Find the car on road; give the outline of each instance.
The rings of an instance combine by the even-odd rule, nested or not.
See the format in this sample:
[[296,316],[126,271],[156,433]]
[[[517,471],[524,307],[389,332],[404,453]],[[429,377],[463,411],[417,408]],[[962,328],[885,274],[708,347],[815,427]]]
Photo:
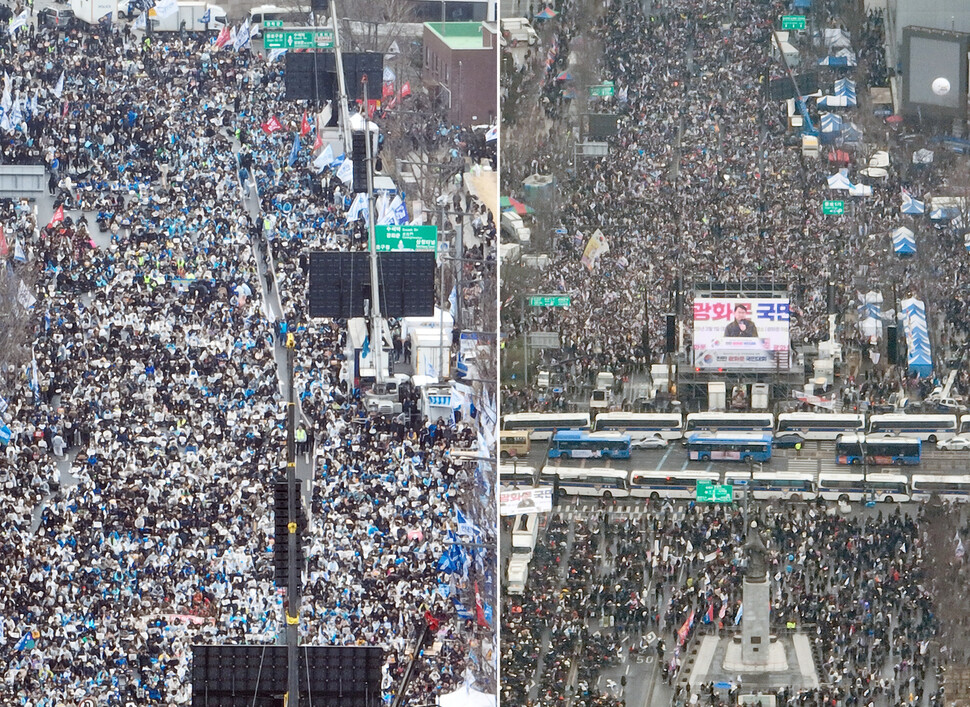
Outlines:
[[772,441],[772,445],[776,448],[794,448],[800,444],[804,445],[805,439],[800,433],[785,433],[781,434],[775,435]]
[[51,7],[40,10],[37,15],[38,19],[38,26],[63,29],[68,29],[72,27],[75,21],[75,16],[72,10],[68,8],[55,8]]
[[631,441],[631,448],[636,449],[665,449],[668,445],[668,441],[662,438],[654,436]]
[[954,451],[962,451],[970,449],[970,437],[966,436],[955,436],[945,440],[939,441],[937,444],[937,448],[941,450]]

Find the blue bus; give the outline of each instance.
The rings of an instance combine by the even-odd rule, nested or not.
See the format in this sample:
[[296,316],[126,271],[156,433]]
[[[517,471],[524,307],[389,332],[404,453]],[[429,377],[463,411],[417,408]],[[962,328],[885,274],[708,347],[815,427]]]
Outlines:
[[699,461],[746,461],[764,462],[770,460],[772,448],[772,435],[768,433],[720,432],[716,433],[694,433],[688,435],[686,444],[689,459]]
[[631,438],[629,434],[609,433],[593,433],[575,430],[556,431],[548,452],[549,458],[598,458],[629,459],[631,454]]
[[836,463],[843,465],[856,465],[864,463],[876,465],[919,465],[921,460],[921,440],[917,438],[877,436],[858,434],[840,436],[836,443]]

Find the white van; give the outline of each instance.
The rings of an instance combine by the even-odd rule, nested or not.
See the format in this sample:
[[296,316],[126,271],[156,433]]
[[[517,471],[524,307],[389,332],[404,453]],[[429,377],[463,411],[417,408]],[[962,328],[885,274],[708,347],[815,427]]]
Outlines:
[[539,522],[539,517],[537,513],[519,515],[515,517],[512,530],[512,543],[513,551],[524,551],[531,555],[537,541]]
[[259,5],[251,9],[249,16],[251,31],[251,36],[256,37],[261,36],[264,21],[281,21],[285,24],[302,24],[304,20],[303,13],[296,12],[293,7],[289,8],[273,5]]
[[506,588],[509,594],[522,594],[525,589],[528,577],[529,569],[529,561],[528,556],[522,555],[513,555],[508,564]]

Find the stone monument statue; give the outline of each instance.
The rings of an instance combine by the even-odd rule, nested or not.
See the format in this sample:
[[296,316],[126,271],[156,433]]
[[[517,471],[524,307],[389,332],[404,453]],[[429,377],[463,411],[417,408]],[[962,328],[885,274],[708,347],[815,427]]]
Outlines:
[[745,581],[765,581],[767,576],[767,555],[768,551],[757,526],[757,522],[753,520],[744,547],[747,563],[745,571]]

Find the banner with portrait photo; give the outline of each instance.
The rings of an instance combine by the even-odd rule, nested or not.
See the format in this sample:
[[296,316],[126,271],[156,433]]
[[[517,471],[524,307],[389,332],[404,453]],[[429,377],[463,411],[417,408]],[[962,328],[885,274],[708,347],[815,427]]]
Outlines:
[[789,334],[790,306],[789,298],[701,297],[695,299],[693,308],[694,356],[695,367],[704,370],[758,369],[788,370],[790,343]]

